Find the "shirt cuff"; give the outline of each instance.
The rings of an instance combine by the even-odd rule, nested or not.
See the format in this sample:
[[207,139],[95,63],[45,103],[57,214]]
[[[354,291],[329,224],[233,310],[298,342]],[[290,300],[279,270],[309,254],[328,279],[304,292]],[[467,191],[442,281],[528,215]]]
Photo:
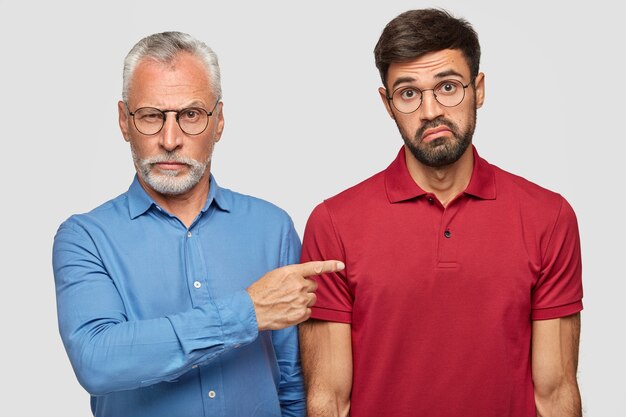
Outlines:
[[531,315],[531,320],[545,320],[557,318],[564,317],[575,314],[583,310],[582,300],[580,300],[575,302],[561,306],[546,308],[533,309]]
[[238,346],[245,343],[249,343],[255,340],[258,335],[258,325],[253,303],[248,293],[244,290],[240,290],[226,297],[217,298],[213,300],[219,312],[222,322],[222,328],[226,341]]
[[210,356],[227,349],[250,343],[258,337],[258,327],[252,301],[245,290],[241,290],[234,293],[212,299],[210,302],[183,313],[172,315],[168,317],[177,335],[184,352],[188,354],[197,351],[207,350]]
[[343,311],[331,309],[320,307],[312,307],[312,313],[310,318],[315,319],[327,321],[339,322],[351,324],[351,318],[351,311]]

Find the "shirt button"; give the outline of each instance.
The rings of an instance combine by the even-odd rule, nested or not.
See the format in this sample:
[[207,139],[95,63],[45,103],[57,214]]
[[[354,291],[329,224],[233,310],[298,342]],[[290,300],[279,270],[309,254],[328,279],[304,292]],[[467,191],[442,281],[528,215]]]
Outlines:
[[216,397],[216,392],[212,390],[208,392],[208,397],[212,399]]
[[446,238],[450,238],[451,236],[451,232],[448,230],[447,229],[444,233],[444,235]]
[[434,203],[434,199],[431,197],[429,197],[428,200],[429,203],[432,204]]
[[202,285],[201,282],[197,281],[196,280],[193,284],[196,289],[201,288]]
[[192,237],[192,232],[190,231],[188,231],[187,236],[188,238]]

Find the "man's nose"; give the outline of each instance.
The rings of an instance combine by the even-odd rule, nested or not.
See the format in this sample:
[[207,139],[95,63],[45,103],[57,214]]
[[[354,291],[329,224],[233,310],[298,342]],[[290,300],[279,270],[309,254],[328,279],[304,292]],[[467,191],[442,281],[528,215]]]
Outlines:
[[165,112],[165,118],[163,127],[161,131],[160,144],[164,149],[168,151],[172,151],[181,146],[184,134],[180,128],[176,117],[176,113],[172,112]]
[[420,108],[420,117],[424,120],[433,120],[443,115],[444,110],[442,105],[437,101],[435,94],[433,90],[423,90],[422,93],[422,102]]

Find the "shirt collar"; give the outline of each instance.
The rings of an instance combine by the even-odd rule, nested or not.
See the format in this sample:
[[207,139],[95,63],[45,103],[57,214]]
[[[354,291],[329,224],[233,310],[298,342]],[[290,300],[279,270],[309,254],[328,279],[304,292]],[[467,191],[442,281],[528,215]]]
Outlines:
[[475,147],[472,144],[474,159],[474,163],[472,175],[470,182],[463,193],[482,199],[489,200],[496,199],[496,185],[494,167],[485,160],[480,157]]
[[[412,199],[427,194],[424,190],[415,183],[408,170],[405,157],[405,148],[403,145],[396,158],[385,171],[385,185],[388,198],[391,203],[396,203]],[[486,161],[479,156],[476,148],[472,145],[474,160],[472,175],[470,181],[464,193],[482,199],[496,199],[495,175],[493,167]]]
[[[153,206],[157,206],[156,202],[149,196],[140,183],[136,173],[134,179],[127,193],[128,197],[130,218],[134,219],[140,216],[149,210]],[[230,204],[222,188],[220,188],[212,174],[210,176],[210,187],[206,202],[201,212],[204,213],[211,205],[214,202],[219,209],[228,212],[230,211]]]

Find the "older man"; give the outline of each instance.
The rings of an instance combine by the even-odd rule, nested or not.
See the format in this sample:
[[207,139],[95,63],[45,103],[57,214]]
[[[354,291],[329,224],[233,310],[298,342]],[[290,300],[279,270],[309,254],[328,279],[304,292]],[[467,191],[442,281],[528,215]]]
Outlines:
[[304,396],[295,325],[309,317],[316,284],[304,277],[312,274],[342,268],[342,263],[324,261],[295,266],[300,252],[300,243],[288,214],[269,203],[219,187],[210,172],[211,154],[225,127],[217,55],[203,43],[184,33],[168,32],[149,36],[136,43],[124,61],[123,100],[118,103],[119,123],[123,137],[129,143],[137,174],[128,191],[86,214],[72,216],[61,225],[55,238],[53,257],[60,332],[77,377],[91,396],[91,409],[95,416],[130,417],[267,416],[304,415]]
[[378,91],[387,112],[397,125],[405,144],[387,169],[321,204],[312,213],[305,232],[302,260],[337,258],[346,262],[345,271],[319,275],[318,299],[310,320],[301,326],[301,346],[310,417],[325,416],[500,417],[581,416],[581,409],[576,374],[582,289],[579,236],[574,212],[563,197],[495,167],[480,157],[472,144],[477,112],[485,98],[485,76],[479,71],[480,49],[478,38],[469,23],[440,10],[427,9],[405,12],[387,24],[374,50],[383,85]]

